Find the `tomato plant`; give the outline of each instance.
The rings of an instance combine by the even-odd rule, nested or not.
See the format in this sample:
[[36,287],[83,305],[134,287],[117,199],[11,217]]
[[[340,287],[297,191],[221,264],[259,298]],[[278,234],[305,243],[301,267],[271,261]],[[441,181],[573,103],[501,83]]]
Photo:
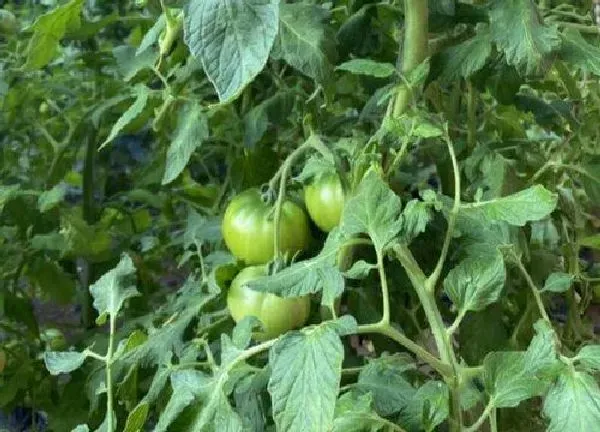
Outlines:
[[252,290],[246,283],[267,275],[265,268],[260,266],[245,267],[232,281],[227,296],[227,305],[233,319],[237,322],[248,316],[255,316],[262,324],[263,330],[255,334],[256,340],[265,340],[274,338],[288,331],[302,326],[307,320],[310,310],[310,300],[308,296],[296,298],[282,298],[270,293],[263,293]]
[[600,147],[598,137],[600,57],[599,0],[338,0],[324,1],[229,0],[48,0],[0,2],[0,430],[73,431],[284,431],[288,432],[403,431],[595,431],[600,421],[600,344]]
[[307,210],[311,218],[322,231],[329,232],[339,224],[341,217],[344,204],[344,193],[339,176],[335,175],[326,175],[315,180],[306,186],[304,193]]

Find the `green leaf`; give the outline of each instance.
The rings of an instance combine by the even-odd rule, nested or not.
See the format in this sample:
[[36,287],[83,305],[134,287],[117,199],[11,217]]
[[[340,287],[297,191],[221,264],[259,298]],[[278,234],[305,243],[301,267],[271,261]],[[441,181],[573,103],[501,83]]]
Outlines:
[[80,424],[82,425],[79,425],[73,429],[72,430],[71,432],[89,432],[89,427],[86,425],[84,424]]
[[60,41],[68,31],[78,29],[81,24],[81,13],[84,1],[82,0],[73,0],[52,10],[38,18],[29,29],[33,34],[29,41],[27,48],[27,58],[24,67],[27,70],[32,70],[39,69],[47,65],[57,54],[60,48]]
[[20,195],[21,191],[20,186],[21,185],[16,184],[12,185],[0,185],[0,212],[2,211],[6,203]]
[[127,82],[131,81],[139,72],[145,69],[152,69],[158,58],[159,54],[157,50],[145,50],[140,54],[136,54],[136,50],[134,47],[127,45],[123,45],[113,48],[112,53],[116,60],[118,70],[124,81]]
[[470,256],[461,262],[449,272],[444,281],[444,290],[462,314],[468,311],[480,311],[490,304],[496,302],[499,298],[506,279],[506,272],[502,255],[498,250],[493,250],[489,253]]
[[333,425],[333,432],[362,432],[366,430],[373,432],[379,431],[384,428],[389,424],[387,420],[381,417],[371,409],[372,401],[372,397],[369,393],[361,395],[351,391],[342,395],[336,403],[335,413],[335,417]]
[[600,390],[594,377],[586,373],[576,371],[571,368],[567,368],[565,373],[561,374],[556,382],[549,391],[545,397],[543,409],[544,416],[550,420],[547,432],[575,432],[592,431],[596,429],[600,423]]
[[523,352],[492,352],[485,357],[484,364],[484,377],[487,391],[494,400],[494,405],[499,408],[508,407],[514,407],[520,404],[524,400],[543,394],[546,388],[541,381],[534,376],[526,372]]
[[409,430],[423,430],[431,432],[447,418],[449,411],[449,393],[447,385],[444,382],[432,380],[428,381],[419,388],[409,402],[405,410],[402,411],[401,416],[402,420],[409,428]]
[[343,212],[343,217],[340,230],[348,236],[364,233],[370,236],[376,249],[381,252],[398,234],[401,228],[401,203],[400,199],[381,178],[375,171],[371,170],[363,179],[358,187],[355,195],[346,202]]
[[143,402],[135,407],[128,415],[123,432],[137,432],[141,431],[144,426],[149,411],[149,407],[147,403]]
[[69,373],[79,368],[84,362],[88,355],[84,352],[57,352],[52,351],[44,353],[44,363],[49,372],[53,375],[58,375],[62,373]]
[[59,264],[47,258],[40,257],[32,261],[27,271],[27,275],[33,286],[39,288],[42,294],[62,304],[66,304],[73,299],[75,292],[75,280],[68,274],[67,274]]
[[344,273],[344,277],[352,279],[362,279],[366,278],[371,271],[372,270],[377,268],[377,266],[373,264],[368,263],[363,260],[359,260],[354,262],[351,268]]
[[484,379],[486,390],[494,402],[494,406],[498,408],[507,407],[515,407],[523,400],[543,394],[553,380],[555,371],[560,365],[557,355],[554,332],[546,323],[540,320],[535,324],[536,334],[526,352],[493,352],[488,354],[484,360]]
[[431,208],[433,203],[417,200],[410,200],[407,204],[402,213],[402,227],[400,235],[401,235],[403,241],[407,244],[411,243],[418,235],[424,232],[428,224],[432,218],[432,213]]
[[208,138],[209,134],[208,122],[201,106],[195,103],[189,103],[183,110],[179,117],[176,131],[167,152],[165,171],[162,180],[162,185],[166,185],[176,179],[186,166],[195,150]]
[[185,41],[193,55],[200,60],[207,76],[213,84],[222,103],[230,102],[238,96],[244,88],[264,67],[278,31],[279,0],[232,0],[225,2],[218,0],[192,0],[186,8],[184,27]]
[[144,84],[138,84],[135,89],[135,93],[136,99],[132,105],[124,112],[113,126],[108,136],[100,146],[101,149],[117,137],[119,133],[142,113],[147,103],[150,91]]
[[58,184],[48,191],[43,192],[38,198],[38,207],[41,213],[44,213],[54,208],[63,201],[66,192],[66,188],[62,184]]
[[475,36],[457,45],[450,47],[441,53],[443,70],[439,78],[441,81],[450,82],[463,78],[468,78],[485,66],[486,63],[492,52],[491,34],[488,27],[479,27]]
[[590,370],[596,371],[600,371],[600,345],[587,345],[582,347],[577,355],[573,360],[579,361],[581,365]]
[[542,60],[555,49],[560,46],[560,38],[556,26],[544,25],[536,4],[530,0],[494,0],[489,11],[491,35],[493,40],[506,57],[507,62],[523,70],[528,74],[534,73],[540,68]]
[[336,70],[346,71],[356,75],[365,75],[380,78],[386,78],[396,73],[396,69],[394,65],[389,63],[383,63],[368,59],[352,59],[337,66]]
[[354,387],[358,391],[372,394],[375,408],[379,414],[386,417],[404,410],[415,394],[415,389],[404,376],[405,372],[414,369],[414,365],[409,357],[399,354],[394,355],[385,355],[379,358],[371,360],[361,371],[357,382]]
[[578,243],[582,246],[600,250],[600,235],[592,235],[594,236],[589,236],[581,239]]
[[545,282],[544,286],[541,291],[544,292],[553,292],[558,293],[567,291],[571,286],[574,280],[574,276],[566,273],[553,273],[548,276]]
[[278,126],[284,124],[292,111],[295,99],[295,95],[290,91],[281,91],[272,96],[250,110],[246,115],[244,119],[244,146],[248,148],[254,148],[256,144],[260,141],[266,132],[270,124]]
[[460,213],[467,217],[480,219],[486,221],[503,221],[516,226],[524,226],[527,222],[540,220],[546,217],[555,209],[557,201],[557,196],[540,185],[536,185],[520,192],[504,197],[488,201],[461,204]]
[[600,73],[600,48],[589,43],[585,40],[577,30],[571,29],[567,29],[562,35],[563,42],[560,52],[561,59],[569,63],[573,68],[588,72],[598,76]]
[[193,370],[174,371],[171,375],[171,383],[173,391],[171,397],[161,413],[159,420],[153,432],[165,432],[170,424],[177,418],[184,408],[190,405],[196,400],[196,396],[202,392],[205,392],[212,387],[213,381],[201,372]]
[[135,267],[129,255],[124,254],[116,267],[103,275],[100,279],[90,286],[90,291],[94,299],[93,306],[97,310],[99,315],[96,321],[99,324],[104,323],[108,314],[113,318],[116,317],[124,302],[130,298],[137,296],[139,293],[135,287]]
[[299,332],[289,333],[275,344],[270,351],[269,364],[272,371],[268,386],[273,406],[273,415],[277,429],[292,432],[325,432],[330,430],[333,425],[334,411],[340,383],[341,368],[344,352],[339,336],[334,330],[326,326],[319,326]]
[[325,29],[323,23],[329,16],[329,12],[320,6],[297,3],[289,4],[283,2],[280,6],[280,19],[279,33],[272,52],[273,57],[283,59],[297,70],[317,81],[322,82],[328,78],[331,66],[324,51],[324,45],[326,41]]
[[317,256],[307,260],[297,262],[273,275],[268,276],[248,282],[249,287],[254,290],[273,293],[283,297],[298,297],[323,291],[322,304],[333,307],[334,300],[340,296],[344,288],[343,276],[336,265],[336,260],[339,248],[342,243],[337,228],[330,233],[321,252]]
[[163,14],[161,14],[152,27],[145,33],[143,38],[135,53],[136,56],[140,55],[158,41],[160,33],[166,28],[166,16]]

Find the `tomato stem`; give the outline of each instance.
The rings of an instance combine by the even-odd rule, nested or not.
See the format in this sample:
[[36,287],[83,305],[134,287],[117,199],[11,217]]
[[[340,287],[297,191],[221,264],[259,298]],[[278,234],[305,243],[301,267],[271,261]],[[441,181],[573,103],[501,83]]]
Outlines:
[[444,241],[438,261],[434,270],[426,282],[426,290],[430,292],[434,292],[448,254],[449,248],[454,232],[457,218],[461,203],[460,197],[461,191],[460,173],[453,145],[449,137],[446,135],[446,142],[452,163],[454,176],[454,201],[453,206],[448,217],[448,224]]
[[114,421],[115,423],[113,405],[114,405],[113,398],[112,366],[114,350],[114,342],[116,330],[116,316],[110,313],[109,318],[109,329],[110,327],[109,342],[105,358],[106,380],[107,404],[107,411],[106,415],[107,423],[107,432],[114,432]]
[[[412,71],[428,57],[429,50],[428,29],[428,0],[404,0],[404,6],[405,18],[404,41],[402,47],[402,61],[401,72],[405,76]],[[396,95],[390,102],[392,107],[391,114],[394,117],[399,117],[405,112],[409,104],[411,94],[411,90],[406,85],[402,85],[399,89]]]
[[280,168],[269,182],[269,190],[275,190],[279,181],[279,190],[275,204],[274,219],[274,257],[276,261],[280,257],[280,224],[281,214],[286,193],[287,180],[290,174],[293,165],[298,158],[305,152],[311,149],[317,150],[327,158],[334,158],[333,152],[323,144],[319,138],[315,135],[311,135],[306,141],[292,152],[286,159]]

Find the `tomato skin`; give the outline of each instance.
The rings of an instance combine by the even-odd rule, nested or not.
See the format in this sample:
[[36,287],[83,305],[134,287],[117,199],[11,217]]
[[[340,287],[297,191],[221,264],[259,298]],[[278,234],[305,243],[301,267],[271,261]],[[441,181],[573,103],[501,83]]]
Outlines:
[[270,293],[259,292],[250,289],[246,283],[266,275],[266,268],[262,266],[252,266],[244,269],[235,277],[231,284],[227,298],[228,308],[233,319],[238,322],[247,316],[254,316],[260,320],[265,331],[253,333],[253,338],[260,341],[274,338],[288,331],[302,326],[306,321],[310,312],[310,300],[309,296],[283,298]]
[[[250,189],[236,196],[230,203],[226,209],[222,225],[222,232],[226,245],[233,255],[247,264],[265,264],[274,258],[274,232],[273,207],[263,202],[259,189]],[[284,201],[282,208],[280,222],[280,251],[292,255],[308,246],[310,238],[308,220],[303,208],[290,201]]]
[[322,231],[329,232],[339,224],[343,210],[345,197],[340,179],[337,174],[330,174],[318,178],[309,185],[305,187],[305,201],[308,212],[311,218]]

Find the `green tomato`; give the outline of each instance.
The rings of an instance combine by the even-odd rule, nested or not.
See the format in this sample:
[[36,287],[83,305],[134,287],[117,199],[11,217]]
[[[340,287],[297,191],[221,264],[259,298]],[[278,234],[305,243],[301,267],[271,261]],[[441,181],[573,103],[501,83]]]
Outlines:
[[[258,189],[249,189],[235,197],[230,203],[226,209],[222,225],[222,230],[225,244],[234,256],[248,264],[265,264],[274,258],[274,208],[264,202]],[[309,243],[309,228],[307,216],[301,207],[290,201],[283,201],[280,222],[280,252],[292,255],[306,248]]]
[[0,34],[13,34],[19,31],[20,25],[17,19],[13,13],[7,10],[0,9]]
[[310,300],[309,296],[282,298],[270,293],[265,293],[252,290],[246,283],[266,275],[266,270],[264,265],[244,268],[233,280],[227,296],[227,305],[233,320],[238,322],[247,316],[254,316],[261,321],[264,331],[255,333],[253,337],[257,340],[265,340],[274,338],[288,331],[302,326],[308,318],[310,310]]
[[332,174],[319,177],[305,188],[305,200],[307,209],[309,214],[312,219],[321,230],[328,232],[338,225],[340,221],[344,205],[344,193],[340,179],[337,174]]

